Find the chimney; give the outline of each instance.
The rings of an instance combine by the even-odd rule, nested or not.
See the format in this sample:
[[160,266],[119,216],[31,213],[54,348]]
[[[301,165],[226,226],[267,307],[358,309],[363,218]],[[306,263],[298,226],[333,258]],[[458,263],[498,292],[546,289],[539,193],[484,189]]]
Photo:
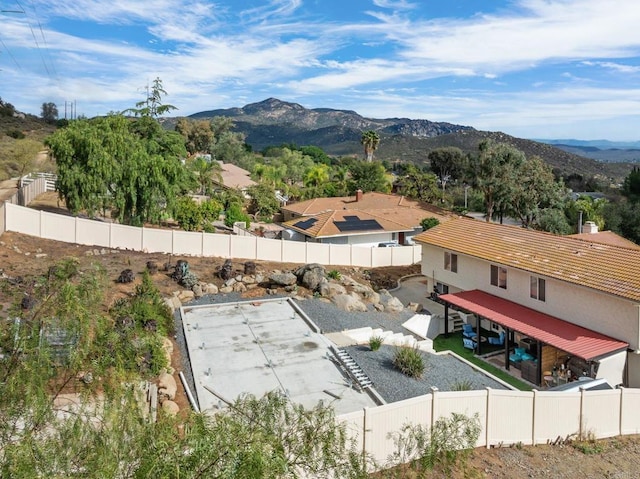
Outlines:
[[583,229],[583,233],[594,234],[598,233],[598,226],[592,221],[585,221]]
[[358,189],[356,192],[356,202],[357,202],[361,201],[363,197],[363,193],[362,190]]

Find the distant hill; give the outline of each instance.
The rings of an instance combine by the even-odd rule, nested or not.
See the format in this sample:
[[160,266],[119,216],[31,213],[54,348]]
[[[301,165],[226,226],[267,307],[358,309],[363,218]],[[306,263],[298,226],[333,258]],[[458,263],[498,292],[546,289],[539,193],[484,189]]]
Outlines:
[[[554,143],[553,146],[564,151],[589,158],[602,162],[627,162],[636,163],[640,162],[640,147],[630,148],[632,147],[614,147],[603,149],[595,146],[583,145],[585,146],[558,143]],[[613,141],[609,143],[615,144]]]
[[[456,146],[467,152],[477,152],[478,145],[482,140],[490,138],[496,141],[508,143],[523,151],[527,156],[538,155],[553,167],[560,174],[564,176],[574,173],[585,176],[598,175],[620,182],[633,167],[628,163],[602,163],[544,143],[512,137],[503,133],[478,131],[472,127],[440,122],[402,118],[374,119],[364,117],[353,111],[324,108],[307,109],[298,104],[286,102],[273,98],[237,108],[204,111],[189,116],[194,119],[205,119],[221,116],[229,117],[234,121],[236,130],[245,134],[246,142],[256,150],[261,150],[268,146],[292,143],[300,146],[317,145],[329,154],[338,156],[363,155],[360,139],[364,130],[376,130],[382,139],[374,155],[377,160],[404,161],[426,164],[428,153],[434,149],[446,146]],[[178,119],[166,119],[165,127],[171,127]]]

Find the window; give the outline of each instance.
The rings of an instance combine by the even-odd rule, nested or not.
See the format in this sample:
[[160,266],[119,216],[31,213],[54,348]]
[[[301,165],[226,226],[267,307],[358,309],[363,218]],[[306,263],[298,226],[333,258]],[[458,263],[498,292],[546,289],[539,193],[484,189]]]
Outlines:
[[498,287],[503,289],[507,289],[507,268],[501,267],[495,265],[491,265],[491,284]]
[[457,254],[454,254],[449,252],[445,252],[444,255],[444,269],[452,272],[457,273],[457,258],[458,258]]
[[530,276],[530,297],[544,302],[546,300],[545,293],[545,280],[541,278],[534,276]]
[[438,282],[436,282],[434,286],[434,291],[438,294],[448,294],[449,292],[449,286],[445,284]]

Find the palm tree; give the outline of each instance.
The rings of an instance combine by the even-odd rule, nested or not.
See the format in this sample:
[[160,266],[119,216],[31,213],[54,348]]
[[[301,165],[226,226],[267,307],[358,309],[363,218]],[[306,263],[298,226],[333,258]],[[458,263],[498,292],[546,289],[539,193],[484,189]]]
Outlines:
[[222,183],[222,168],[218,162],[209,160],[202,157],[196,157],[190,165],[192,171],[196,174],[200,187],[200,194],[210,194],[213,187],[214,182]]
[[380,139],[378,133],[372,130],[364,131],[361,138],[361,143],[364,147],[365,156],[368,162],[372,162],[373,158],[373,152],[377,149]]
[[306,172],[304,176],[303,182],[305,187],[317,187],[322,185],[330,180],[329,166],[324,164],[316,164],[308,170]]

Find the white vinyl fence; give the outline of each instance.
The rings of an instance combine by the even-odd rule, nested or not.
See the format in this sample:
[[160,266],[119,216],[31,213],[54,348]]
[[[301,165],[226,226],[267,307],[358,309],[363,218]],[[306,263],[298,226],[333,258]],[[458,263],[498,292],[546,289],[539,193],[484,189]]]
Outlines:
[[10,204],[5,204],[5,229],[42,238],[78,244],[119,249],[187,255],[245,259],[295,263],[319,263],[325,265],[340,265],[364,267],[396,266],[416,264],[421,260],[421,249],[418,245],[392,248],[379,248],[299,242],[269,239],[253,236],[242,236],[139,227],[134,227],[51,213]]
[[475,447],[520,444],[527,445],[544,444],[561,439],[583,437],[602,438],[640,433],[640,389],[622,389],[573,392],[569,393],[540,391],[485,390],[441,392],[434,390],[431,394],[338,416],[338,421],[346,426],[348,432],[362,452],[372,458],[378,467],[390,467],[389,457],[397,451],[393,436],[406,424],[419,424],[430,429],[439,418],[450,418],[452,413],[459,413],[469,417],[478,415],[482,431]]

